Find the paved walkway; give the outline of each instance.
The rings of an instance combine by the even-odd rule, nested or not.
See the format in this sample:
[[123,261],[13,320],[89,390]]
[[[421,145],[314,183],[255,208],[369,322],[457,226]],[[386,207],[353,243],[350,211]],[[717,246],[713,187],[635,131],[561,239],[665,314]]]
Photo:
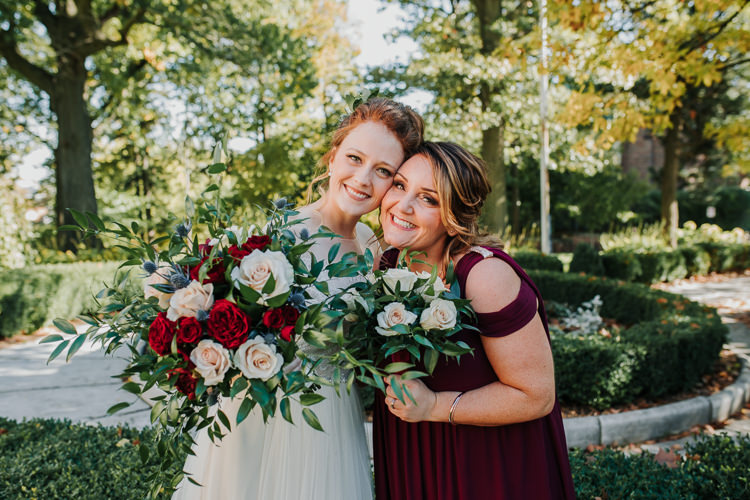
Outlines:
[[[86,344],[68,364],[62,356],[48,365],[46,361],[54,346],[33,341],[0,349],[0,416],[18,419],[38,417],[47,418],[66,418],[74,421],[105,425],[126,424],[138,427],[149,426],[149,407],[135,396],[119,389],[120,381],[111,377],[122,369],[125,360],[117,356],[105,356],[100,350]],[[673,285],[670,290],[695,300],[713,305],[725,305],[720,311],[730,326],[732,346],[750,360],[750,329],[732,318],[732,311],[750,312],[750,276],[743,276],[716,283],[700,283],[686,282]],[[750,434],[750,419],[731,419],[721,432]],[[122,401],[133,402],[132,406],[111,416],[106,414],[106,409]],[[673,444],[673,441],[649,445],[655,449]]]

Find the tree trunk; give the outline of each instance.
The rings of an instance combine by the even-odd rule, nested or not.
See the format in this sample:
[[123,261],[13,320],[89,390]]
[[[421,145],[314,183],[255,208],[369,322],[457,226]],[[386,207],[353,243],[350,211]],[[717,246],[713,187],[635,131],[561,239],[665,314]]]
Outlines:
[[[507,223],[508,210],[507,203],[507,185],[504,161],[504,124],[501,118],[500,123],[491,126],[482,132],[482,149],[481,153],[488,169],[492,190],[487,199],[484,207],[483,221],[490,233],[499,234],[503,232]],[[500,19],[502,11],[502,0],[471,0],[477,12],[479,33],[482,44],[480,52],[484,55],[492,55],[498,47],[501,41],[501,34],[498,30],[496,24]],[[499,92],[498,85],[491,85],[487,82],[482,82],[480,89],[480,98],[483,112],[498,111],[492,107],[492,97]]]
[[671,118],[672,127],[668,130],[664,139],[664,162],[661,174],[661,218],[663,225],[663,233],[672,248],[676,248],[677,244],[678,212],[678,205],[676,196],[679,167],[678,145],[681,123],[678,111],[672,113]]
[[[55,209],[57,226],[76,223],[68,209],[72,208],[81,211],[97,212],[91,160],[92,140],[91,122],[84,96],[87,73],[83,59],[71,54],[58,57],[58,71],[51,96],[51,106],[57,117],[58,131],[58,142],[55,150],[56,166],[56,204]],[[77,233],[69,231],[60,231],[57,235],[58,249],[76,251],[76,245],[81,239]],[[95,239],[86,243],[90,245],[99,246]]]

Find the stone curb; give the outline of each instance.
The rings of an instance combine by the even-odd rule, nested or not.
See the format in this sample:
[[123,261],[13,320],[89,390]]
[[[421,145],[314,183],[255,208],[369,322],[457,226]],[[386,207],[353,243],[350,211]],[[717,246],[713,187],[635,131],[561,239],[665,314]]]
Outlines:
[[734,383],[719,392],[707,397],[702,396],[683,401],[646,409],[596,416],[569,418],[563,420],[568,448],[583,448],[589,445],[607,445],[616,444],[621,445],[646,441],[682,432],[694,426],[724,421],[737,412],[750,400],[750,363],[742,358],[742,369],[739,377]]

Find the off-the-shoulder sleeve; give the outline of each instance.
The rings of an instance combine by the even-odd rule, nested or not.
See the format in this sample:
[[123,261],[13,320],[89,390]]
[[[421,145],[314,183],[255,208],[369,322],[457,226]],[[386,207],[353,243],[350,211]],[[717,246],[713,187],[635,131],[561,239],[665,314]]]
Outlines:
[[380,259],[379,269],[387,269],[392,268],[396,266],[398,260],[399,250],[393,247],[390,247],[383,252]]
[[518,295],[513,301],[499,311],[484,313],[476,313],[477,317],[477,325],[480,331],[480,334],[489,337],[501,337],[506,336],[520,329],[532,320],[537,311],[538,306],[537,297],[533,290],[526,281],[522,279]]

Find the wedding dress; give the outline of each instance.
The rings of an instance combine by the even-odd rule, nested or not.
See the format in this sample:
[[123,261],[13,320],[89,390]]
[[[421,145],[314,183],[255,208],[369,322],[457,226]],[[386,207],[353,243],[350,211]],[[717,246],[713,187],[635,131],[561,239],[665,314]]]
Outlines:
[[[363,409],[355,386],[349,394],[342,383],[339,397],[333,387],[325,386],[319,391],[326,399],[312,407],[325,432],[313,429],[303,419],[300,405],[292,401],[293,425],[278,414],[264,423],[260,409],[256,407],[241,424],[237,425],[234,419],[241,403],[239,398],[221,400],[219,404],[232,423],[232,430],[219,442],[213,444],[205,430],[198,433],[193,450],[196,455],[189,455],[183,468],[202,487],[183,479],[172,500],[372,500],[371,464],[363,423]],[[330,293],[334,293],[354,283],[358,278],[320,276],[320,280],[327,280]],[[330,247],[338,241],[350,242],[354,240],[318,240],[311,250],[318,260],[326,259]],[[358,224],[355,244],[360,250],[366,248],[372,232],[362,224]],[[317,374],[332,379],[333,367],[322,365]],[[316,289],[311,289],[312,302],[322,301],[326,297]],[[313,357],[316,349],[302,342],[301,349]]]

